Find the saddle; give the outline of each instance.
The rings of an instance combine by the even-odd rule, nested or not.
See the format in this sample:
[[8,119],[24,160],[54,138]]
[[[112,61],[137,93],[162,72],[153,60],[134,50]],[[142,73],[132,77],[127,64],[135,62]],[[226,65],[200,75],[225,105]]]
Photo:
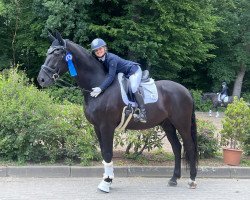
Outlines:
[[225,96],[222,100],[221,98],[221,94],[218,93],[218,99],[219,103],[221,101],[223,104],[228,102],[229,100],[229,96]]
[[[127,94],[129,101],[135,102],[134,96],[131,89],[130,84],[130,82],[128,78],[126,78],[123,74],[122,81],[122,85],[126,94]],[[145,83],[150,81],[149,72],[148,70],[144,70],[143,72],[142,70],[142,74],[141,83]],[[141,87],[141,84],[138,89],[139,89],[139,90],[143,97],[144,95],[144,93]]]
[[[126,106],[124,108],[122,112],[122,116],[120,124],[117,126],[116,130],[124,130],[131,119],[133,117],[135,122],[139,120],[138,116],[138,110],[139,112],[138,106],[135,99],[130,86],[130,81],[129,79],[125,77],[123,73],[118,73],[118,80],[120,87],[122,100]],[[150,71],[146,70],[142,72],[142,75],[141,82],[139,86],[139,91],[143,96],[144,102],[145,104],[157,102],[158,98],[158,93],[156,85],[153,79],[149,77],[149,72]]]

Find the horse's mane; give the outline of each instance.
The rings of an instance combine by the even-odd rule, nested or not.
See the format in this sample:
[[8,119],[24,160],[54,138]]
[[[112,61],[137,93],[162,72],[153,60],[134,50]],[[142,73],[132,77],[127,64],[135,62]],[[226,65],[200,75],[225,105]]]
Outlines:
[[76,45],[81,52],[83,52],[83,53],[88,55],[89,56],[94,58],[92,54],[86,49],[80,45],[68,39],[66,41],[71,44],[74,45]]
[[99,62],[98,61],[92,54],[91,52],[90,52],[82,46],[68,39],[66,41],[72,45],[77,47],[77,49],[85,55],[92,61],[97,65],[95,66],[101,66],[101,63]]

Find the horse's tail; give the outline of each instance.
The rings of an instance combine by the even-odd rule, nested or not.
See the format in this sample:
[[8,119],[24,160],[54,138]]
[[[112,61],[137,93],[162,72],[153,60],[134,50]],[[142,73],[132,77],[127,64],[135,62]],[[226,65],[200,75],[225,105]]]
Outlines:
[[193,142],[194,142],[194,146],[195,150],[194,149],[195,154],[195,158],[197,165],[198,163],[198,151],[197,136],[197,126],[196,121],[195,110],[195,106],[193,101],[193,107],[191,121],[191,134]]
[[[193,159],[195,159],[196,165],[197,168],[198,164],[198,153],[197,136],[197,128],[195,112],[195,108],[194,99],[193,102],[193,106],[191,120],[191,135],[194,146],[193,149],[194,147],[194,155]],[[188,155],[186,151],[185,150],[185,155],[186,165],[187,163],[190,167],[189,163],[190,165],[190,156],[191,156],[193,155]]]

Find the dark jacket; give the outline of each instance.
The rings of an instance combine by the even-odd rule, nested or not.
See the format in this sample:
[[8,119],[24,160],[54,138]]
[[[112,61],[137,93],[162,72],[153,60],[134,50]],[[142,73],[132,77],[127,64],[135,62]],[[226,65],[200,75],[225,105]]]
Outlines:
[[116,55],[112,53],[107,53],[106,56],[105,60],[103,63],[103,64],[105,68],[108,73],[105,80],[104,81],[99,87],[103,90],[101,91],[105,90],[114,80],[116,75],[117,74],[121,72],[124,73],[126,77],[128,77],[135,73],[138,69],[138,63],[123,59]]
[[221,95],[224,95],[228,96],[228,87],[226,86],[222,88]]

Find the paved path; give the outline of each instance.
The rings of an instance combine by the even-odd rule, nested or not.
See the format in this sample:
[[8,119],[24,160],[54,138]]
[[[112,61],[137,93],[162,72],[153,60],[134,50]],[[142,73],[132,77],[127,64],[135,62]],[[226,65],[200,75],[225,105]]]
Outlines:
[[0,200],[78,200],[101,200],[105,199],[112,200],[153,200],[151,199],[160,200],[164,199],[173,200],[196,200],[194,199],[201,200],[205,199],[218,200],[250,200],[250,179],[197,179],[198,185],[198,189],[187,189],[187,179],[180,179],[177,187],[168,187],[167,184],[168,179],[164,178],[140,178],[136,177],[130,178],[115,178],[110,194],[103,193],[97,190],[97,185],[101,178],[21,178],[5,177],[0,179]]

